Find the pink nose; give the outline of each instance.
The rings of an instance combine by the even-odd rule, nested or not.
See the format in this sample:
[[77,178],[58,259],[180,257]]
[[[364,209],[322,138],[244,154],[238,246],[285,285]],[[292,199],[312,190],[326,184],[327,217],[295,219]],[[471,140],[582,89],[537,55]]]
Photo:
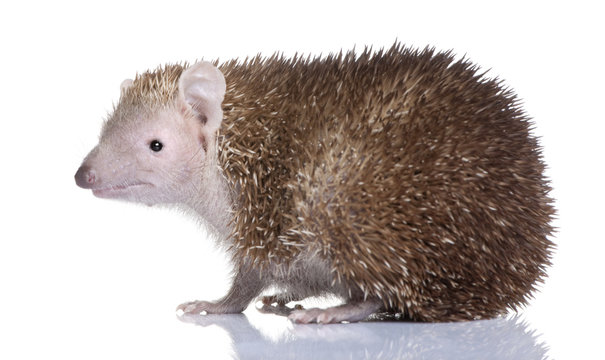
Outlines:
[[82,188],[87,189],[91,189],[95,182],[95,172],[90,167],[86,165],[82,165],[77,171],[75,175],[75,180],[77,185]]

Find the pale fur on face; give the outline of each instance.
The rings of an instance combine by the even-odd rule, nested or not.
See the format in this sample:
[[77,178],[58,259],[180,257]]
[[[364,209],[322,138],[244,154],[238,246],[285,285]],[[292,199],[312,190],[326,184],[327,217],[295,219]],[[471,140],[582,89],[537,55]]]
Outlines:
[[[114,198],[150,204],[183,202],[192,192],[201,175],[206,154],[199,138],[201,130],[195,118],[186,112],[181,111],[174,105],[155,111],[139,111],[128,114],[115,114],[104,126],[98,145],[84,162],[95,170],[97,187],[92,189],[96,196]],[[163,148],[157,153],[150,148],[151,141],[159,141]]]
[[[168,97],[150,96],[154,90],[148,88],[155,86],[165,90],[166,84],[150,81],[143,76],[133,80],[126,80],[121,84],[122,96],[114,111],[103,126],[99,142],[82,163],[89,169],[90,179],[95,179],[89,187],[96,196],[139,202],[151,205],[162,203],[184,203],[197,206],[202,202],[199,198],[203,188],[212,187],[215,180],[211,170],[215,167],[214,138],[222,119],[221,103],[225,93],[225,81],[219,70],[209,63],[201,62],[190,67],[181,74],[178,81],[177,94]],[[159,141],[162,145],[161,151],[153,151],[149,145],[154,141]],[[212,184],[204,186],[206,180]]]

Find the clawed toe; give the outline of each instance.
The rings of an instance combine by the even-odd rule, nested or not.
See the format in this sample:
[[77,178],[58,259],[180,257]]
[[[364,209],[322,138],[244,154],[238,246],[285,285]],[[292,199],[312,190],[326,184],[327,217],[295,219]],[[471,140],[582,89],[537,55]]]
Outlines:
[[279,296],[272,295],[270,296],[265,296],[261,297],[262,306],[256,309],[262,313],[268,313],[283,316],[289,316],[293,310],[300,310],[305,309],[299,304],[294,305],[294,307],[290,307],[286,305],[289,301]]
[[313,309],[299,310],[292,311],[288,318],[295,323],[306,324],[319,322],[318,320],[321,314],[326,311],[321,309],[315,308],[311,308]]
[[192,314],[198,315],[202,313],[203,312],[207,312],[209,303],[205,301],[194,301],[190,302],[187,302],[179,305],[176,310],[178,314],[185,314],[194,315]]
[[381,308],[381,303],[374,300],[367,300],[367,301],[351,303],[325,309],[320,309],[316,308],[304,310],[298,310],[292,311],[288,318],[292,321],[296,323],[306,324],[311,323],[318,323],[322,324],[346,322],[354,322],[366,319],[367,317]]

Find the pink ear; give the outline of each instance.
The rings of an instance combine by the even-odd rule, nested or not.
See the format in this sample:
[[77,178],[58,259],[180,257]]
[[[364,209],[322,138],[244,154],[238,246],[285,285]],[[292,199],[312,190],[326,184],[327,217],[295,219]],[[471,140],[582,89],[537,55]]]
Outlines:
[[179,90],[182,98],[194,111],[202,121],[207,132],[215,132],[219,127],[222,120],[222,109],[221,104],[223,100],[226,89],[226,85],[224,77],[218,68],[208,62],[198,62],[187,69],[183,72],[179,80]]
[[126,79],[121,83],[120,88],[122,94],[130,87],[132,86],[133,82],[134,81],[130,79]]

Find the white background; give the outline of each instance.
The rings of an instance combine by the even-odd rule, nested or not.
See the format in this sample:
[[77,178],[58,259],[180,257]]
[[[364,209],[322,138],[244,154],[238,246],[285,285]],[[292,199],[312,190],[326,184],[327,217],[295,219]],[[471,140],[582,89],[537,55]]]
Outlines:
[[[604,12],[596,2],[508,1],[493,5],[487,2],[393,2],[255,1],[218,5],[218,1],[125,2],[27,1],[0,5],[0,174],[0,293],[0,359],[64,358],[228,358],[231,338],[217,327],[199,327],[176,321],[173,308],[185,300],[219,298],[227,289],[229,268],[224,254],[214,248],[201,227],[178,212],[97,199],[74,185],[73,176],[82,158],[94,144],[103,118],[117,100],[121,81],[158,64],[207,58],[221,60],[276,52],[322,54],[364,46],[389,47],[396,40],[415,47],[433,46],[442,50],[453,49],[507,82],[524,101],[525,110],[535,119],[535,134],[540,136],[558,210],[556,250],[548,278],[529,306],[519,313],[546,344],[551,358],[601,358],[604,317],[602,304],[604,235],[603,147],[604,97]],[[249,308],[251,323],[270,338],[273,324]]]

